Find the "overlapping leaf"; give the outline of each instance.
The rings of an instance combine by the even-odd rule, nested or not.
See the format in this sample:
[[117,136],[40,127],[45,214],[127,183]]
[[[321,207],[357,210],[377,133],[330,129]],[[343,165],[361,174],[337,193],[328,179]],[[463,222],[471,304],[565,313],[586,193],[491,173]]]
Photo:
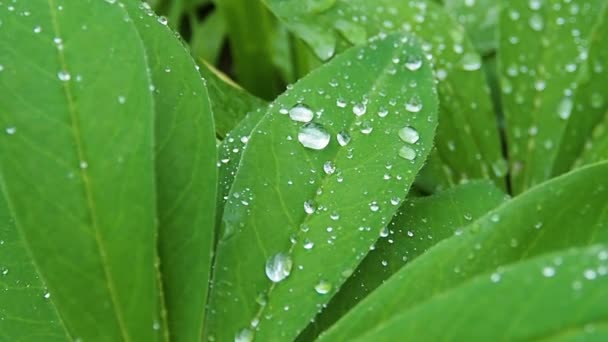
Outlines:
[[[261,340],[293,339],[349,275],[396,211],[430,149],[436,120],[437,102],[430,65],[412,39],[391,36],[374,42],[363,48],[353,48],[300,81],[274,102],[251,134],[224,212],[222,235],[218,244],[212,295],[207,325],[211,336],[219,341],[255,335]],[[287,279],[278,282],[290,266],[294,267]],[[265,265],[268,260],[277,262],[265,273]],[[400,139],[399,131],[404,129],[407,135]]]

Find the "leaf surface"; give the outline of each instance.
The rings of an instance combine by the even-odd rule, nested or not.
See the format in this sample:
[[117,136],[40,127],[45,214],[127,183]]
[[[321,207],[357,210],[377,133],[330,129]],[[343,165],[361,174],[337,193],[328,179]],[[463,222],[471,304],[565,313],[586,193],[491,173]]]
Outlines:
[[210,269],[213,242],[214,238],[217,170],[216,163],[217,156],[213,118],[207,90],[188,51],[169,28],[151,12],[148,6],[131,1],[125,4],[144,43],[153,84],[156,117],[155,124],[156,154],[155,161],[159,234],[158,243],[163,294],[167,311],[168,329],[172,341],[193,341],[201,339]]
[[608,172],[608,162],[586,167],[547,182],[511,200],[464,228],[460,234],[440,242],[420,257],[409,263],[362,301],[321,337],[323,341],[343,340],[359,336],[384,324],[398,313],[410,310],[430,299],[441,295],[477,275],[495,271],[497,267],[537,255],[575,246],[583,246],[598,242],[608,241],[608,187],[605,182],[598,186],[597,180]]
[[359,337],[356,341],[430,340],[481,340],[490,341],[539,340],[559,340],[586,332],[588,341],[594,334],[595,327],[603,328],[608,317],[608,308],[605,304],[608,300],[608,248],[604,245],[594,245],[589,247],[557,252],[512,265],[491,274],[480,275],[462,286],[429,301],[417,308],[396,316],[388,323],[369,333]]
[[[218,244],[208,326],[211,330],[210,335],[219,340],[228,340],[253,334],[262,340],[293,339],[331,296],[369,249],[397,209],[405,195],[431,147],[436,120],[437,101],[430,65],[413,39],[391,36],[361,48],[352,48],[301,80],[273,103],[251,134],[225,208],[222,233]],[[286,272],[265,272],[265,264],[277,256],[284,266],[292,262],[293,270],[281,283],[278,278]],[[407,57],[420,58],[421,65],[414,70],[393,61]],[[407,127],[411,136],[406,144],[397,132]],[[393,111],[384,117],[384,107]],[[277,282],[271,282],[266,273]]]
[[44,2],[22,2],[6,5],[0,13],[1,28],[0,33],[0,91],[5,95],[0,103],[0,172],[3,190],[16,225],[30,254],[71,337],[75,339],[103,341],[154,341],[158,339],[159,309],[156,267],[156,201],[154,181],[154,109],[144,49],[135,27],[117,2],[72,0]]

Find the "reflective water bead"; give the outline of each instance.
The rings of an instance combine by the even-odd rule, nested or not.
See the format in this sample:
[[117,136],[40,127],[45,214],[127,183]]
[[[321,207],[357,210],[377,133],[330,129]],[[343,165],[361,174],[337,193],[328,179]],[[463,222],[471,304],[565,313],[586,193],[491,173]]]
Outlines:
[[307,105],[303,104],[297,104],[289,110],[289,115],[292,120],[307,123],[313,120],[314,114],[313,112]]
[[283,253],[277,253],[269,258],[266,263],[265,268],[265,272],[267,277],[273,282],[277,283],[283,280],[289,276],[292,268],[292,262],[291,258],[287,255]]
[[422,102],[419,96],[414,94],[406,104],[405,106],[406,110],[410,112],[415,113],[419,112],[422,108]]
[[253,331],[247,328],[245,328],[241,330],[235,335],[234,342],[252,342],[254,338],[254,334]]
[[334,165],[332,161],[328,161],[324,163],[323,169],[326,174],[329,175],[333,174],[335,172],[336,168]]
[[341,146],[345,146],[349,143],[351,139],[349,134],[346,131],[342,131],[338,133],[336,137],[339,145]]
[[366,112],[366,108],[365,104],[361,103],[357,103],[359,104],[354,105],[352,110],[355,115],[360,116],[364,115]]
[[316,205],[313,200],[309,200],[304,202],[304,210],[306,214],[313,214],[316,210]]
[[410,126],[406,126],[399,130],[398,134],[401,140],[407,143],[413,144],[417,142],[419,139],[419,135],[418,131]]
[[415,150],[408,146],[403,146],[399,151],[399,156],[407,160],[412,161],[416,158],[416,152]]
[[332,284],[325,280],[321,280],[314,288],[317,293],[322,295],[326,294],[330,292],[332,288]]
[[329,144],[330,140],[330,136],[329,134],[322,125],[314,123],[309,123],[300,128],[298,135],[298,140],[304,147],[316,150],[321,150],[325,148]]

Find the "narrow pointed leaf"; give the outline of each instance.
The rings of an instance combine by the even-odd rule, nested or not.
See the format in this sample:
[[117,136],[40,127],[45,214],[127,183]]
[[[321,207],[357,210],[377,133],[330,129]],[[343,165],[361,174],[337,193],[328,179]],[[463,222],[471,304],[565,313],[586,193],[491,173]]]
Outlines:
[[[15,10],[0,10],[0,53],[0,92],[4,95],[0,105],[0,171],[3,189],[16,225],[70,335],[74,339],[106,341],[156,341],[159,334],[154,328],[159,319],[155,245],[156,241],[153,139],[153,102],[143,46],[134,26],[118,3],[103,1],[51,0],[47,2],[21,2],[10,5]],[[17,340],[22,336],[16,335],[9,340]]]
[[[500,187],[504,187],[504,177],[506,173],[506,164],[502,156],[498,131],[489,92],[481,66],[481,58],[461,27],[439,4],[421,0],[396,2],[392,0],[369,1],[365,0],[304,1],[298,0],[264,0],[271,10],[297,35],[309,43],[321,58],[327,59],[333,55],[337,35],[343,36],[354,45],[364,42],[366,37],[390,31],[401,31],[412,32],[423,40],[425,51],[432,55],[436,73],[440,103],[439,124],[436,143],[437,155],[431,162],[441,162],[441,166],[433,169],[445,168],[449,171],[439,175],[452,178],[439,180],[436,185],[430,184],[431,188],[446,184],[456,184],[461,180],[481,178],[493,179]],[[407,59],[400,62],[407,64]]]
[[158,195],[159,243],[160,268],[167,314],[169,335],[172,341],[193,341],[201,339],[205,303],[206,305],[215,223],[216,184],[217,177],[215,135],[212,112],[206,88],[189,53],[171,30],[160,22],[147,6],[131,1],[126,3],[126,7],[144,42],[153,83],[156,117],[156,184]]
[[[602,0],[585,0],[574,2],[569,4],[544,0],[536,1],[505,1],[500,14],[500,46],[498,58],[503,96],[503,107],[506,120],[508,148],[510,158],[511,182],[514,193],[519,193],[550,178],[553,172],[553,163],[569,120],[579,120],[571,115],[582,99],[573,98],[573,94],[581,80],[577,71],[584,69],[594,25],[599,18],[605,15],[606,2]],[[584,128],[584,124],[575,123],[573,128]],[[580,116],[588,116],[584,109]],[[590,131],[582,130],[582,136]],[[589,118],[594,121],[594,114]]]
[[[398,208],[391,200],[399,202],[406,194],[431,147],[436,120],[437,101],[430,65],[413,39],[390,36],[360,48],[353,48],[307,76],[278,98],[252,132],[225,209],[222,234],[218,246],[208,324],[210,335],[219,340],[229,340],[254,333],[261,340],[294,339],[351,272]],[[394,59],[420,58],[420,67],[414,71],[401,64],[395,65]],[[265,264],[278,262],[277,272],[265,271]],[[398,132],[408,128],[408,138],[402,140]],[[384,118],[384,108],[392,108],[392,112]],[[252,321],[257,327],[255,331],[248,330]]]
[[432,299],[419,307],[395,317],[385,325],[360,337],[354,341],[437,340],[470,341],[474,340],[485,341],[558,340],[584,331],[588,332],[587,341],[592,340],[596,326],[601,329],[608,318],[608,308],[605,304],[608,300],[608,246],[604,244],[557,252],[512,265],[494,273],[481,275],[445,295]]
[[608,241],[608,186],[598,186],[597,180],[608,172],[608,162],[586,167],[544,183],[504,204],[462,230],[461,234],[442,241],[418,258],[404,267],[362,301],[321,337],[323,341],[345,340],[359,336],[386,323],[396,314],[410,310],[425,301],[441,295],[476,275],[493,271],[498,267],[537,255],[567,248]]
[[344,284],[311,326],[299,337],[309,341],[332,324],[407,263],[410,262],[440,241],[457,233],[468,224],[502,203],[506,199],[505,194],[488,181],[462,185],[428,197],[407,199],[401,206],[389,225],[385,236],[379,239],[374,248],[364,259],[350,278]]

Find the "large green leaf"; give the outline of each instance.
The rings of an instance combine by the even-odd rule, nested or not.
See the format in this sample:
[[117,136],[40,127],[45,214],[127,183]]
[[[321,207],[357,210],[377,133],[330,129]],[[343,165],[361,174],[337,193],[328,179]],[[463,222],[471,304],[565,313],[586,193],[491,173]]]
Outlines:
[[581,66],[578,77],[578,83],[573,95],[573,105],[571,117],[567,122],[565,130],[561,138],[558,152],[553,165],[553,175],[559,174],[568,171],[573,165],[575,160],[579,158],[577,165],[608,159],[605,129],[608,118],[608,93],[606,89],[606,80],[608,76],[608,68],[604,65],[608,59],[608,5],[605,6],[591,37],[588,57]]
[[347,340],[384,324],[396,314],[410,310],[426,300],[439,296],[476,275],[493,271],[500,266],[536,255],[574,246],[583,246],[591,243],[608,241],[608,186],[598,186],[597,180],[605,176],[608,171],[608,162],[583,168],[545,183],[513,199],[476,221],[453,237],[440,242],[420,257],[408,264],[362,301],[321,337],[323,341]]
[[497,206],[505,200],[505,194],[488,181],[483,181],[458,186],[433,196],[407,199],[393,218],[383,237],[377,241],[374,248],[364,259],[350,278],[342,286],[313,324],[299,337],[303,340],[309,340],[327,328],[407,263],[411,261],[440,241],[452,235],[460,229]]
[[[437,99],[430,64],[412,38],[392,36],[371,42],[367,47],[351,49],[301,80],[274,102],[251,134],[224,212],[222,235],[218,244],[208,323],[210,335],[219,340],[257,336],[260,340],[293,339],[349,275],[396,211],[431,148],[436,122]],[[403,63],[407,59],[419,61],[414,68]],[[293,263],[291,274],[284,279]]]
[[595,326],[602,328],[608,318],[608,290],[608,247],[604,245],[595,245],[590,247],[557,252],[503,268],[493,273],[479,276],[459,288],[432,299],[416,309],[405,312],[393,318],[386,324],[354,340],[357,341],[384,341],[407,340],[434,341],[439,340],[468,341],[500,341],[553,340],[588,331],[587,341],[592,337]]
[[206,81],[211,101],[211,105],[213,109],[214,118],[216,125],[216,133],[220,138],[224,138],[228,132],[235,128],[245,117],[248,113],[258,108],[265,107],[267,103],[243,90],[225,75],[208,64],[204,60],[199,60],[199,72]]
[[54,297],[50,297],[37,269],[28,252],[28,248],[24,243],[13,221],[4,197],[0,194],[0,303],[0,341],[11,341],[36,342],[43,340],[48,341],[67,341],[71,339],[53,304]]
[[[498,62],[500,70],[503,95],[503,105],[507,129],[508,152],[510,157],[511,181],[514,193],[519,193],[551,177],[553,172],[553,161],[557,154],[568,121],[575,121],[580,119],[571,115],[582,99],[573,98],[573,92],[581,81],[576,71],[585,69],[584,61],[588,59],[588,52],[591,34],[597,18],[605,16],[607,4],[604,0],[583,0],[570,3],[541,0],[533,1],[505,1],[500,16],[500,36]],[[572,129],[583,128],[584,123],[575,123]],[[587,110],[583,110],[578,116],[587,116]],[[582,136],[590,130],[582,130]],[[593,114],[590,119],[582,119],[594,121]],[[602,76],[600,85],[604,87]]]
[[206,88],[189,53],[168,27],[162,24],[146,5],[129,0],[126,5],[145,45],[153,83],[156,115],[156,177],[159,231],[159,250],[161,275],[168,318],[168,329],[172,341],[196,341],[201,339],[204,310],[207,297],[215,221],[216,185],[217,177],[215,135],[212,112]]
[[[22,2],[6,4],[0,12],[2,27],[0,31],[0,92],[4,94],[0,106],[0,172],[3,190],[16,225],[30,254],[71,337],[99,341],[154,341],[158,339],[159,316],[156,259],[156,201],[154,181],[154,109],[144,49],[135,27],[124,9],[111,1],[51,0],[47,2]],[[19,340],[24,331],[11,336],[9,340]]]
[[[424,50],[432,55],[438,81],[438,90],[440,98],[440,115],[436,146],[438,152],[431,162],[441,162],[442,166],[431,166],[432,170],[443,170],[438,174],[448,180],[436,180],[437,184],[426,184],[432,188],[444,184],[456,184],[461,180],[477,178],[494,179],[498,185],[503,186],[506,167],[501,151],[499,136],[489,92],[481,66],[481,59],[464,31],[440,5],[423,0],[405,1],[381,0],[377,1],[359,0],[264,0],[274,13],[291,29],[314,48],[320,57],[327,59],[333,54],[338,34],[345,36],[351,42],[357,44],[364,42],[366,37],[389,31],[401,30],[414,33],[424,41]],[[427,182],[433,178],[426,177]]]
[[493,52],[497,48],[498,42],[498,23],[499,5],[500,1],[492,0],[445,0],[444,5],[446,9],[466,30],[468,35],[479,53],[483,55],[487,55]]

